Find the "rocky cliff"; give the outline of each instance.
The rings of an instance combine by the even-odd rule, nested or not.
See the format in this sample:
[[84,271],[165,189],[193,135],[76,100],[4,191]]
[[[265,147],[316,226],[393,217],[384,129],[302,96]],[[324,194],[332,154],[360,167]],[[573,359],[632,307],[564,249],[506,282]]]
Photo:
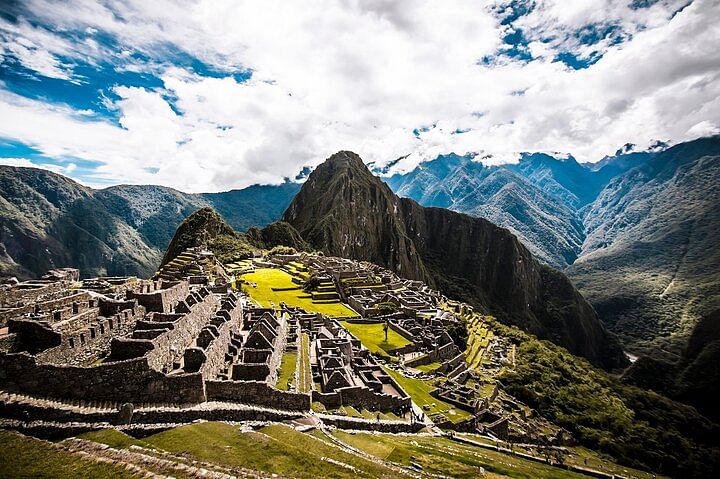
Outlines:
[[593,310],[562,273],[540,264],[524,246],[508,231],[485,220],[439,208],[424,208],[412,200],[398,197],[381,181],[371,173],[356,154],[342,151],[332,156],[316,169],[285,212],[284,219],[295,227],[308,242],[330,254],[378,263],[408,278],[424,279],[450,295],[466,300],[497,316],[502,320],[565,346],[572,352],[586,357],[595,364],[610,368],[624,364],[624,358],[614,337],[606,332]]

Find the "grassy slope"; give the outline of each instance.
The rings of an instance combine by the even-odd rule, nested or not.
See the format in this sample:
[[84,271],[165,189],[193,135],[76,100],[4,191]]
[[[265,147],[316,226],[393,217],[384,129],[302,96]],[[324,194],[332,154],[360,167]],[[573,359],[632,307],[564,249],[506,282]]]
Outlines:
[[138,477],[134,475],[117,465],[96,462],[65,451],[54,449],[46,443],[40,440],[5,431],[0,431],[0,449],[2,453],[0,457],[0,478],[26,479],[55,478],[89,478],[126,479]]
[[[341,302],[333,303],[325,303],[313,302],[309,295],[303,292],[299,285],[292,282],[292,276],[283,270],[272,268],[261,268],[252,273],[248,273],[241,276],[244,281],[256,283],[257,287],[253,288],[246,284],[242,289],[257,303],[264,307],[269,307],[274,303],[277,307],[282,301],[292,307],[299,307],[309,312],[317,312],[335,317],[354,317],[358,314]],[[278,291],[277,288],[298,288],[289,290]]]
[[413,463],[420,464],[425,472],[452,476],[458,478],[475,478],[480,476],[480,467],[487,472],[515,478],[530,478],[565,479],[587,477],[575,473],[538,463],[529,461],[498,452],[458,443],[445,438],[421,436],[397,436],[385,434],[349,433],[337,430],[332,433],[344,442],[371,455],[387,460],[408,466]]
[[370,352],[386,356],[393,350],[411,344],[407,339],[390,329],[388,331],[388,340],[385,342],[385,335],[383,329],[383,324],[379,323],[375,324],[365,324],[342,322],[342,326],[349,330],[355,337],[357,337]]
[[430,405],[430,409],[427,412],[427,414],[441,413],[453,422],[457,422],[469,418],[470,414],[438,399],[430,395],[430,391],[434,389],[430,382],[414,378],[407,378],[397,371],[386,368],[386,372],[391,375],[410,396],[417,405],[422,408],[426,405]]
[[[268,426],[254,432],[240,432],[238,427],[222,423],[201,423],[166,431],[149,437],[144,440],[154,446],[174,453],[187,454],[197,459],[233,467],[242,467],[256,469],[286,476],[306,478],[323,477],[349,478],[362,477],[377,477],[392,475],[389,469],[357,456],[346,453],[323,442],[310,435],[298,432],[286,426],[277,424]],[[355,468],[356,470],[337,464],[332,463],[324,459],[329,457]]]
[[[272,425],[253,432],[241,432],[238,427],[222,423],[199,423],[160,433],[139,441],[114,430],[107,430],[85,434],[80,437],[110,445],[116,448],[128,448],[132,443],[164,450],[194,459],[232,467],[241,467],[295,477],[396,477],[397,473],[380,464],[375,464],[362,457],[341,451],[318,429],[303,434],[283,425]],[[581,476],[563,470],[495,451],[455,442],[445,438],[414,435],[399,435],[364,433],[353,433],[337,430],[332,433],[336,438],[366,453],[384,460],[407,466],[413,463],[420,464],[425,472],[460,478],[477,477],[480,467],[484,468],[487,478],[494,479],[500,477],[526,478],[535,477],[569,479]],[[650,476],[612,464],[580,448],[573,448],[577,453],[576,461],[568,455],[568,462],[581,463],[583,457],[591,457],[591,466],[630,477],[646,478]],[[349,415],[364,416],[372,413],[351,411]],[[336,464],[321,458],[331,458],[348,466]],[[479,436],[465,435],[477,441],[484,441]],[[358,468],[356,472],[347,466]]]

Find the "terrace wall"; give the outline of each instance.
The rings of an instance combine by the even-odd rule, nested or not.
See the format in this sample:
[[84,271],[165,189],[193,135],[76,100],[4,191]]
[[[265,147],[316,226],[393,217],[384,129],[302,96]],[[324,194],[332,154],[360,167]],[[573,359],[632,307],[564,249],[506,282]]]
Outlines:
[[144,306],[148,311],[161,312],[167,312],[172,311],[177,303],[187,297],[189,292],[189,284],[185,281],[181,281],[176,284],[171,283],[164,289],[145,293],[141,293],[130,290],[127,291],[126,296],[128,300],[136,299],[140,305]]
[[282,391],[276,389],[261,381],[221,381],[209,380],[205,382],[207,400],[229,401],[295,411],[308,411],[310,407],[310,394]]
[[326,408],[333,409],[343,406],[350,406],[359,409],[365,409],[372,411],[393,411],[410,405],[411,401],[410,397],[402,397],[376,392],[366,387],[355,386],[349,387],[339,388],[330,393],[323,393],[316,391],[312,392],[313,400],[322,403]]
[[38,364],[35,358],[26,353],[0,354],[0,386],[6,391],[23,393],[43,397],[92,401],[141,402],[155,403],[160,402],[187,403],[204,402],[205,396],[202,375],[198,373],[167,376],[150,368],[145,357],[141,358],[103,364],[93,367],[46,365]]

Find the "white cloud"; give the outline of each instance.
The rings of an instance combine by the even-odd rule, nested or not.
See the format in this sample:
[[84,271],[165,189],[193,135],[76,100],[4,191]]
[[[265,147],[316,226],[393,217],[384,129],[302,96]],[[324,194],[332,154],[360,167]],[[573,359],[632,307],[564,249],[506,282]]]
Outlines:
[[19,167],[24,167],[39,168],[66,175],[70,175],[78,167],[74,162],[64,166],[47,163],[36,163],[27,158],[11,157],[0,157],[0,165]]
[[26,158],[16,158],[12,157],[10,158],[4,157],[0,157],[0,165],[12,166],[17,167],[36,167],[36,165],[32,163],[32,161]]
[[[507,30],[491,12],[474,2],[356,1],[299,3],[212,1],[99,3],[91,0],[49,3],[37,0],[27,2],[27,10],[50,27],[88,35],[104,32],[116,36],[121,49],[111,54],[126,59],[133,50],[147,53],[153,60],[152,71],[160,71],[164,89],[155,91],[120,85],[115,89],[119,125],[90,118],[65,107],[27,99],[0,89],[0,135],[34,146],[48,156],[97,161],[96,177],[124,182],[165,184],[189,191],[221,190],[291,177],[304,165],[314,165],[341,148],[355,150],[366,160],[380,164],[411,154],[397,166],[404,169],[442,153],[484,152],[495,162],[515,161],[520,151],[558,151],[572,154],[581,161],[595,161],[629,141],[642,147],[654,139],[685,140],[717,129],[720,124],[720,31],[714,19],[720,17],[720,3],[698,0],[673,17],[678,2],[660,2],[647,9],[629,10],[624,2],[541,2],[534,12],[516,22],[532,37],[554,36],[551,42],[534,41],[528,48],[537,59],[526,63],[508,60],[491,65],[478,64],[478,60],[497,51]],[[617,46],[603,41],[593,47],[605,55],[590,68],[576,71],[552,60],[558,49],[573,48],[580,56],[590,54],[570,34],[587,23],[618,24],[632,39]],[[249,82],[201,76],[178,67],[160,67],[174,47],[220,69],[254,71]],[[75,54],[90,59],[109,52],[95,41],[81,41]],[[69,54],[62,38],[52,42],[51,55]],[[415,138],[413,129],[435,125]],[[21,34],[29,38],[33,30],[26,26]],[[124,70],[142,68],[138,64],[123,65]]]

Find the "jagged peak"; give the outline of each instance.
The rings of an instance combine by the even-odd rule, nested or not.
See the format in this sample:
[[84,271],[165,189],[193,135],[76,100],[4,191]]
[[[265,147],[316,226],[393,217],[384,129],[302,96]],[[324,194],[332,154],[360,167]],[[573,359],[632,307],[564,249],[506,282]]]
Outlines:
[[346,169],[350,169],[354,171],[360,171],[370,173],[370,171],[359,155],[351,151],[345,150],[341,150],[327,158],[324,162],[317,167],[315,171],[323,172],[329,169],[333,170]]

